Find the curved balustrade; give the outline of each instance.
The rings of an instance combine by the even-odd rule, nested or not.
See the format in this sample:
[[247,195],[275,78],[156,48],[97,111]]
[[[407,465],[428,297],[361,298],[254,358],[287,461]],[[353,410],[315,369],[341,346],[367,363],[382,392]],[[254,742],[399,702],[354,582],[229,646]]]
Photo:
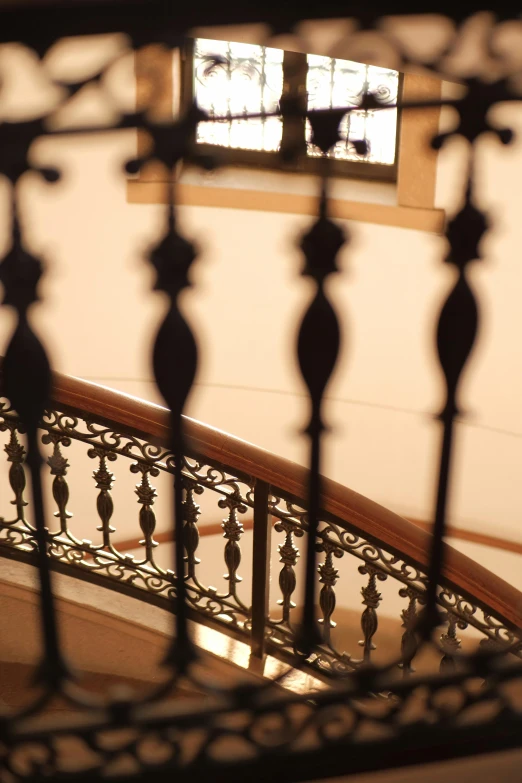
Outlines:
[[[307,471],[299,466],[209,426],[187,418],[188,451],[183,461],[185,574],[192,617],[250,641],[253,654],[261,657],[266,650],[283,657],[294,653],[299,620],[297,607],[304,588],[297,565],[307,533],[305,494]],[[155,507],[157,489],[153,484],[161,474],[173,472],[173,458],[169,451],[168,414],[163,408],[82,380],[55,374],[52,407],[41,423],[41,440],[49,449],[48,459],[57,527],[48,533],[48,552],[56,566],[78,575],[101,579],[103,584],[161,602],[175,595],[174,572],[158,563]],[[325,676],[346,674],[372,659],[378,636],[378,617],[392,594],[402,599],[398,662],[406,675],[414,669],[416,651],[415,622],[426,597],[426,573],[431,536],[413,524],[347,488],[325,478],[317,544],[321,557],[317,575],[320,583],[318,615],[322,629],[322,642],[307,662]],[[451,667],[468,630],[468,648],[479,640],[482,647],[511,643],[516,654],[522,657],[518,642],[522,627],[522,596],[518,591],[448,545],[442,581],[436,598],[446,617],[440,638],[441,668]],[[8,436],[5,446],[16,518],[0,520],[0,548],[25,557],[35,548],[34,529],[28,519],[25,495],[24,448],[17,416],[6,401],[0,413],[0,427]],[[73,440],[82,443],[93,461],[96,500],[89,512],[92,519],[93,540],[100,533],[100,544],[75,535],[70,525],[67,449]],[[112,492],[117,458],[126,458],[131,472],[137,476],[137,518],[144,556],[132,556],[120,545]],[[199,555],[199,529],[207,521],[200,508],[202,495],[213,494],[222,513],[226,589],[220,591],[206,583],[207,564]],[[335,628],[336,604],[339,595],[352,606],[361,605],[360,649],[345,651],[337,645]],[[253,518],[252,580],[240,593],[244,530],[241,518]],[[271,536],[278,536],[279,573],[270,572]]]

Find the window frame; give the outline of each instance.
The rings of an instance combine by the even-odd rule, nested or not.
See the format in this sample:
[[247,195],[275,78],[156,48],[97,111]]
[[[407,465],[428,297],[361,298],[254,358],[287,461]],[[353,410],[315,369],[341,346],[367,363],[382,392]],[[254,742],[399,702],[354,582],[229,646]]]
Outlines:
[[[427,101],[436,104],[430,109],[410,109],[401,113],[397,183],[362,181],[368,186],[395,190],[392,202],[359,198],[356,193],[337,196],[330,199],[332,214],[337,219],[423,231],[438,235],[444,231],[446,212],[436,206],[438,153],[428,142],[440,131],[441,107],[436,103],[441,99],[444,80],[434,74],[407,67],[404,72],[403,102]],[[220,175],[208,177],[196,169],[194,182],[184,180],[185,163],[176,168],[176,203],[182,207],[214,207],[311,216],[317,216],[317,200],[313,196],[285,189],[284,180],[298,175],[277,171],[264,170],[268,176],[276,176],[279,184],[275,190],[260,188],[254,176],[249,189],[220,182]],[[135,55],[136,91],[136,109],[147,112],[152,120],[169,122],[180,113],[181,71],[180,48],[168,49],[159,44],[140,48]],[[126,188],[126,202],[137,205],[165,205],[170,201],[172,174],[152,155],[137,175],[129,175]],[[135,133],[137,158],[147,157],[151,151],[151,138],[145,130],[140,129]],[[150,71],[158,77],[158,88],[151,95]],[[242,169],[241,174],[256,174],[256,169]],[[350,186],[358,181],[345,178],[344,182]],[[209,37],[220,38],[213,29]]]
[[[404,75],[399,73],[397,118],[395,148],[395,160],[392,165],[359,161],[349,161],[330,158],[326,162],[323,158],[306,155],[305,124],[302,120],[303,151],[296,160],[289,163],[284,162],[279,152],[233,148],[201,143],[194,142],[199,154],[217,158],[221,165],[253,169],[260,169],[299,174],[321,175],[327,162],[329,175],[338,178],[347,178],[396,183],[398,178],[401,119],[400,105],[402,100]],[[306,95],[307,54],[284,50],[283,70],[283,93],[295,97]],[[180,107],[182,111],[188,109],[194,101],[194,39],[187,39],[181,51]],[[288,79],[288,70],[301,76]],[[286,129],[283,124],[283,136]],[[290,62],[293,67],[288,69]]]

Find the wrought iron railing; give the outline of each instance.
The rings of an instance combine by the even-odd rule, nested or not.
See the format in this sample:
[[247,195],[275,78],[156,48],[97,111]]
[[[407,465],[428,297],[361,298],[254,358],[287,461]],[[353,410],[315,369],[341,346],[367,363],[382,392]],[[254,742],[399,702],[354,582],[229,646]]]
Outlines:
[[[0,711],[0,772],[2,782],[89,779],[102,776],[184,782],[198,776],[220,780],[305,780],[516,747],[521,745],[522,713],[515,688],[521,679],[519,594],[444,546],[460,381],[477,335],[479,305],[468,276],[469,265],[482,259],[484,237],[492,227],[477,198],[476,145],[486,133],[509,146],[514,132],[497,124],[496,105],[522,100],[518,16],[478,14],[469,19],[454,5],[444,19],[439,5],[413,21],[390,18],[392,6],[382,20],[366,6],[342,12],[356,17],[321,37],[323,54],[380,63],[401,72],[413,66],[460,84],[456,96],[402,101],[402,117],[411,111],[448,106],[457,118],[454,127],[430,140],[436,150],[456,135],[464,139],[465,172],[459,208],[446,227],[443,261],[453,267],[454,278],[436,324],[436,343],[446,393],[439,415],[441,442],[432,538],[357,496],[346,494],[322,478],[324,394],[339,357],[340,327],[325,281],[339,271],[337,256],[348,237],[345,229],[330,216],[328,153],[339,140],[340,122],[354,107],[312,111],[299,102],[282,100],[273,115],[310,124],[313,143],[322,151],[316,217],[300,244],[313,293],[299,325],[296,356],[309,395],[310,413],[305,432],[310,445],[309,472],[265,463],[257,450],[243,444],[241,465],[234,460],[234,441],[221,434],[207,435],[182,417],[197,372],[197,341],[178,305],[179,293],[188,286],[196,249],[179,231],[176,204],[179,163],[210,164],[191,144],[198,121],[208,119],[195,106],[180,117],[158,112],[154,99],[171,88],[169,67],[145,68],[146,96],[136,108],[115,96],[106,77],[121,58],[158,43],[162,52],[181,48],[191,26],[216,23],[267,22],[256,34],[269,46],[281,32],[299,52],[315,24],[302,24],[302,6],[187,4],[182,13],[163,0],[95,0],[57,2],[2,4],[0,42],[19,42],[34,67],[36,94],[44,83],[56,100],[2,115],[0,127],[0,172],[9,192],[10,245],[0,265],[5,304],[15,309],[16,324],[3,361],[4,390],[21,420],[8,407],[2,410],[16,518],[2,521],[3,549],[34,560],[38,575],[42,647],[35,700],[19,711]],[[61,172],[37,163],[32,144],[43,137],[104,133],[132,128],[146,133],[149,146],[126,164],[128,174],[151,162],[165,172],[165,228],[148,254],[156,275],[156,289],[166,293],[169,305],[151,357],[157,385],[169,411],[157,419],[128,405],[125,426],[102,406],[88,408],[80,390],[71,389],[50,406],[52,376],[46,350],[33,329],[30,313],[44,265],[26,248],[27,214],[21,191],[26,174],[56,181]],[[148,596],[164,592],[175,612],[173,634],[164,658],[169,682],[144,698],[112,695],[95,699],[78,686],[63,653],[53,590],[53,569],[60,567]],[[268,649],[330,677],[331,687],[308,694],[284,693],[272,683],[219,687],[198,677],[198,654],[189,631],[189,618],[196,616],[250,640],[255,656]],[[100,541],[95,544],[74,533],[68,509],[66,448],[83,440],[94,462]],[[225,511],[227,588],[220,593],[206,586],[197,556],[196,496],[216,492]],[[118,549],[112,526],[111,474],[115,458],[125,457],[140,479],[137,493],[144,554],[138,561]],[[112,32],[125,34],[118,52],[77,82],[70,72],[57,77],[46,57],[60,38]],[[338,650],[331,624],[345,564],[359,562],[363,574],[360,652]],[[389,662],[372,658],[377,619],[393,582],[404,600],[402,648]],[[165,569],[154,551],[154,484],[164,473],[171,484],[170,528],[173,539],[173,563]],[[83,86],[95,90],[110,108],[101,124],[65,126],[63,115]],[[268,517],[282,539],[280,571],[281,612],[274,616],[268,593]],[[250,507],[254,522],[252,597],[240,590],[241,517]],[[206,689],[205,697],[189,705],[163,699],[168,689],[187,679]],[[48,447],[57,528],[48,521],[41,434]],[[441,672],[412,673],[417,656],[428,649],[441,656]],[[45,707],[59,696],[84,714],[51,721]],[[297,588],[296,549],[303,543],[302,617],[295,622]],[[460,654],[458,638],[468,625],[484,643]],[[310,17],[339,17],[339,7],[324,2],[311,8]],[[360,108],[385,111],[378,95],[365,94]],[[281,151],[284,161],[300,153],[291,143]],[[31,494],[26,507],[24,464]]]
[[[185,578],[190,616],[249,642],[253,654],[261,658],[266,651],[292,662],[296,653],[300,618],[296,604],[303,592],[302,575],[295,570],[309,534],[305,499],[306,474],[299,466],[189,419],[186,432],[195,445],[184,455],[182,468]],[[153,485],[161,474],[174,472],[174,457],[168,446],[167,410],[66,376],[56,376],[53,404],[40,423],[41,440],[49,452],[45,460],[52,483],[55,524],[46,534],[48,557],[76,576],[101,579],[106,587],[125,590],[138,597],[143,590],[164,605],[177,595],[173,569],[160,565],[158,554],[169,545],[155,541],[157,488]],[[316,575],[320,585],[317,612],[323,636],[305,664],[324,677],[345,676],[371,661],[378,638],[378,618],[383,598],[378,587],[389,581],[388,598],[392,592],[403,599],[400,609],[393,604],[397,620],[397,648],[381,651],[406,674],[415,670],[415,658],[419,645],[415,630],[419,612],[425,604],[430,537],[405,520],[336,483],[326,481],[315,548],[321,555]],[[455,667],[465,630],[471,630],[465,649],[509,647],[514,655],[522,658],[522,595],[493,574],[449,547],[446,570],[436,597],[445,621],[438,638],[440,669]],[[15,518],[0,520],[0,552],[36,553],[37,543],[26,494],[24,437],[19,418],[6,401],[0,413],[0,427],[7,435],[5,446]],[[85,506],[86,493],[82,498],[82,516],[90,520],[87,539],[74,533],[73,514],[75,499],[68,489],[69,448],[74,440],[83,446],[95,467],[91,477],[85,472],[82,483],[92,485],[91,506]],[[198,557],[199,540],[214,512],[208,502],[202,514],[200,504],[204,495],[216,496],[215,509],[222,512],[224,591],[208,585],[209,563]],[[137,475],[135,529],[128,529],[130,501],[125,507],[125,543],[120,530],[111,492],[119,467]],[[359,651],[339,649],[335,638],[337,593],[352,610],[361,602]],[[251,581],[239,595],[242,556],[249,547]],[[279,563],[270,575],[271,537],[277,536]],[[252,521],[253,536],[245,545],[243,519]],[[133,535],[144,556],[127,552]],[[357,573],[364,576],[362,589],[358,585]],[[216,540],[212,558],[219,553]]]

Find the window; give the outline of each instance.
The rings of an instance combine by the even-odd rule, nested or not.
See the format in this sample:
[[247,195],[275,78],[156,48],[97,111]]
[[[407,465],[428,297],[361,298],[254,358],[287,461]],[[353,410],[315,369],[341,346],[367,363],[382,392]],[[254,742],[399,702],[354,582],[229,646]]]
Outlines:
[[[393,165],[368,162],[364,160],[331,160],[341,175],[347,173],[352,180],[341,183],[338,179],[335,196],[331,200],[332,215],[338,218],[438,233],[443,232],[445,221],[444,211],[435,207],[438,153],[428,143],[439,131],[442,82],[437,77],[407,70],[398,76],[399,103],[423,101],[432,102],[434,108],[399,110],[396,120],[397,153]],[[301,183],[290,177],[269,177],[265,183],[251,174],[251,166],[258,165],[281,170],[280,160],[274,151],[226,147],[200,139],[199,146],[213,152],[218,151],[233,164],[244,164],[249,167],[240,178],[225,172],[209,179],[200,170],[190,171],[177,170],[177,187],[176,200],[179,205],[213,207],[312,215],[316,214],[316,188],[312,182]],[[169,120],[183,110],[183,101],[191,100],[194,90],[193,60],[190,52],[172,54],[161,47],[146,47],[137,53],[137,105],[153,112],[155,116]],[[127,198],[131,204],[168,204],[172,172],[153,158],[146,163],[138,176],[127,181]],[[297,83],[305,84],[308,71],[308,58],[283,52],[283,72],[291,57],[306,65],[305,82],[300,68],[288,69],[283,77],[288,80],[295,74]],[[136,133],[137,156],[147,158],[151,150],[151,140],[147,133]],[[385,183],[382,188],[363,183],[364,197],[355,179],[360,177],[394,180],[394,188]],[[304,164],[299,167],[319,173],[324,161],[311,155],[303,156]],[[151,92],[150,72],[165,73],[159,89]],[[299,130],[305,144],[306,130],[303,124]],[[282,134],[292,131],[285,125]],[[245,161],[241,156],[254,156]]]
[[[322,164],[320,150],[312,144],[309,122],[296,117],[264,116],[277,110],[281,96],[294,98],[310,109],[334,108],[359,105],[363,95],[370,92],[393,107],[385,110],[357,110],[345,115],[340,126],[341,139],[329,154],[333,174],[392,180],[396,178],[397,164],[398,111],[395,107],[400,90],[400,79],[397,71],[316,55],[307,55],[251,44],[196,38],[186,49],[183,100],[188,103],[194,99],[209,115],[226,119],[199,123],[195,139],[202,151],[215,152],[219,147],[219,158],[230,163],[281,168],[280,158],[276,154],[284,143],[292,143],[301,150],[300,160],[291,168],[307,171],[317,171]],[[358,154],[352,143],[357,140],[365,140],[367,147],[366,154]],[[240,115],[257,115],[247,120]]]

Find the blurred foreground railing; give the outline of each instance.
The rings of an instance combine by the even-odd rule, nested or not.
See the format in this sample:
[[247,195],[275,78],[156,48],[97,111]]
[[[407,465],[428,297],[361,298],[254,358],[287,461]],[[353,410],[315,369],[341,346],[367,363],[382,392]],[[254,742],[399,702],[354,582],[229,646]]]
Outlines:
[[[1,75],[0,171],[5,188],[4,217],[10,233],[0,265],[3,301],[16,315],[3,362],[3,389],[21,419],[5,404],[1,413],[7,456],[5,475],[16,514],[1,521],[0,552],[33,562],[37,571],[41,649],[32,696],[20,710],[0,709],[0,782],[108,778],[163,781],[303,781],[521,747],[521,600],[518,591],[445,545],[461,380],[478,335],[482,294],[475,293],[471,271],[489,249],[495,203],[483,190],[481,142],[486,134],[507,146],[515,139],[514,128],[497,125],[497,105],[521,103],[520,20],[511,12],[469,14],[454,4],[445,18],[438,6],[411,19],[394,6],[383,16],[366,6],[342,10],[350,18],[338,21],[338,6],[318,4],[307,21],[304,8],[198,5],[181,13],[163,0],[2,3],[0,40],[14,44]],[[441,244],[441,262],[452,268],[434,327],[438,366],[445,388],[437,414],[439,437],[431,536],[361,496],[322,478],[325,392],[338,364],[342,328],[329,283],[345,265],[350,226],[332,218],[332,157],[344,118],[359,110],[391,110],[366,84],[359,104],[314,110],[284,94],[272,113],[241,113],[240,121],[272,118],[311,129],[311,141],[322,153],[317,159],[317,210],[298,241],[310,293],[296,327],[295,359],[307,391],[309,418],[302,423],[309,450],[308,471],[182,416],[198,370],[197,329],[180,310],[180,293],[189,286],[198,243],[186,238],[180,224],[178,183],[181,166],[215,166],[193,143],[198,123],[210,120],[196,104],[173,112],[172,62],[201,25],[261,22],[241,37],[293,51],[379,64],[400,72],[429,73],[463,88],[449,95],[399,99],[400,115],[446,108],[454,119],[444,128],[427,130],[419,154],[428,156],[460,136],[459,180]],[[146,254],[167,306],[149,359],[166,410],[74,380],[51,375],[48,354],[34,327],[31,313],[45,265],[30,249],[35,240],[26,188],[38,175],[50,184],[69,172],[56,154],[42,167],[35,149],[41,139],[131,131],[146,140],[125,163],[126,177],[161,171],[165,217]],[[164,605],[175,614],[163,661],[168,679],[146,696],[109,691],[98,698],[85,691],[66,658],[53,588],[53,570],[62,570]],[[331,686],[302,694],[278,688],[285,675],[246,686],[241,680],[223,688],[201,672],[201,657],[191,637],[189,617],[244,639],[259,660],[266,651],[323,676]],[[53,48],[65,39],[118,31],[124,35],[103,61],[82,70],[53,68]],[[223,514],[225,587],[214,589],[216,559],[199,541],[199,528],[208,517],[215,524],[215,505]],[[68,123],[67,115],[81,91],[93,91],[108,109],[98,121]],[[335,619],[359,605],[361,632],[347,651]],[[395,648],[380,645],[379,620],[390,615],[401,621]],[[114,91],[114,72],[131,64],[136,91]],[[189,680],[202,696],[189,704],[165,697]],[[290,133],[279,148],[279,169],[301,153]],[[75,715],[49,716],[47,707],[58,699],[72,705]],[[126,545],[133,520],[140,544]],[[430,670],[421,672],[420,657],[430,651]],[[254,520],[249,544],[241,519]],[[32,82],[34,105],[24,91]],[[331,18],[326,31],[316,18]],[[18,53],[33,70],[24,72]],[[91,230],[88,211],[82,230]]]

